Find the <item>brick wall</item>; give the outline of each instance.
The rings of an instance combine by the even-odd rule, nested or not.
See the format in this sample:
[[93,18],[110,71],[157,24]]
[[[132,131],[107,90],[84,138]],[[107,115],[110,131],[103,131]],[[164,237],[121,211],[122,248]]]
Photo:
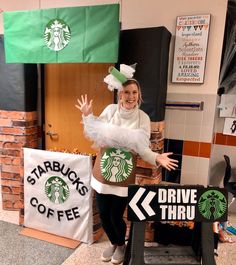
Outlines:
[[23,210],[24,205],[23,182],[23,147],[38,148],[38,135],[37,116],[37,112],[6,111],[0,110],[0,128],[1,170],[2,206],[4,210],[18,210],[20,214],[19,217],[19,223],[23,224]]

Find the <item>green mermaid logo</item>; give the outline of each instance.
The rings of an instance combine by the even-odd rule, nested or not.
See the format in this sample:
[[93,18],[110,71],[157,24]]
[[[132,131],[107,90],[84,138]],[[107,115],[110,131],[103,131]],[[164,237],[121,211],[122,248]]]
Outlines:
[[59,51],[65,48],[68,44],[70,40],[71,36],[71,32],[69,26],[63,20],[59,19],[54,19],[50,21],[49,21],[44,31],[44,39],[45,43],[49,49],[55,51]]
[[57,176],[52,176],[46,181],[45,186],[45,192],[50,201],[56,204],[61,204],[65,202],[68,199],[69,195],[69,188],[65,181],[61,178]]
[[213,218],[215,220],[219,218],[223,215],[225,214],[227,207],[227,201],[224,195],[220,191],[214,190],[209,190],[205,192],[204,192],[199,199],[198,204],[199,210],[202,215],[207,219],[211,219]]
[[124,150],[123,149],[109,148],[104,153],[101,158],[100,169],[101,167],[101,173],[104,178],[108,181],[113,182],[121,182],[126,180],[130,175],[133,169],[134,165],[133,166],[133,161],[131,153]]

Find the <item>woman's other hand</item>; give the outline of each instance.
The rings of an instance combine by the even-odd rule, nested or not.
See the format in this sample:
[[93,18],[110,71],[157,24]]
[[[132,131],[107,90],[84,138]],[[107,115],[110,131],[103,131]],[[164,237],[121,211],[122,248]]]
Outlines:
[[87,94],[81,96],[81,99],[77,99],[78,105],[76,103],[75,107],[79,109],[85,117],[86,116],[87,116],[92,113],[92,106],[93,100],[91,100],[88,102]]
[[174,154],[171,152],[167,152],[169,153],[164,153],[157,155],[156,160],[157,164],[158,163],[165,168],[170,171],[173,170],[175,170],[178,166],[178,160],[172,159],[167,156]]

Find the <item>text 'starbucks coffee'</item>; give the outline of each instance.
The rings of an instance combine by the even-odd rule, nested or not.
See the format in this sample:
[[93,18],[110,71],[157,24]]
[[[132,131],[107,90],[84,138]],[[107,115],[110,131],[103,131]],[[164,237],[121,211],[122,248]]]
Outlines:
[[[88,189],[80,179],[80,178],[74,170],[72,170],[63,163],[56,161],[43,161],[41,164],[36,166],[32,169],[31,174],[27,176],[27,181],[32,185],[37,185],[37,180],[41,178],[45,178],[44,192],[48,199],[50,201],[55,204],[62,204],[69,198],[70,194],[70,189],[66,182],[67,181],[71,182],[71,183],[81,196],[84,196],[88,191]],[[39,213],[46,216],[48,218],[56,218],[59,222],[64,219],[68,221],[73,220],[80,217],[79,211],[79,207],[74,207],[70,209],[60,210],[55,210],[40,202],[38,198],[32,197],[30,201],[31,206],[36,208]],[[46,172],[49,176],[45,177]]]

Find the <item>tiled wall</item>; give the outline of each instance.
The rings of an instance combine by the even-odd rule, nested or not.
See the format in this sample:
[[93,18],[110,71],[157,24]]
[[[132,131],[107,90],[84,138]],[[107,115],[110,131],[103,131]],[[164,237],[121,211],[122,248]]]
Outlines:
[[166,109],[165,117],[166,125],[165,130],[165,134],[166,138],[190,141],[203,142],[212,142],[213,130],[215,114],[216,99],[216,95],[190,94],[182,94],[170,93],[166,96],[168,101],[186,102],[199,102],[203,101],[204,104],[203,111],[191,110],[180,110]]
[[234,157],[236,157],[236,137],[232,136],[224,136],[222,133],[222,128],[218,126],[218,129],[215,125],[215,121],[218,114],[216,104],[217,106],[217,95],[187,94],[172,94],[168,94],[167,99],[169,101],[186,102],[204,102],[204,106],[202,111],[195,110],[173,109],[166,109],[165,122],[166,122],[165,131],[165,151],[174,152],[174,157],[179,160],[179,167],[176,171],[168,172],[164,172],[163,176],[165,180],[184,184],[188,184],[219,185],[220,183],[212,183],[211,176],[211,167],[215,164],[214,160],[219,156],[219,158],[222,162],[222,173],[224,168],[223,156],[224,150],[219,151],[222,154],[217,154],[218,144],[225,148],[232,148],[234,151]]

